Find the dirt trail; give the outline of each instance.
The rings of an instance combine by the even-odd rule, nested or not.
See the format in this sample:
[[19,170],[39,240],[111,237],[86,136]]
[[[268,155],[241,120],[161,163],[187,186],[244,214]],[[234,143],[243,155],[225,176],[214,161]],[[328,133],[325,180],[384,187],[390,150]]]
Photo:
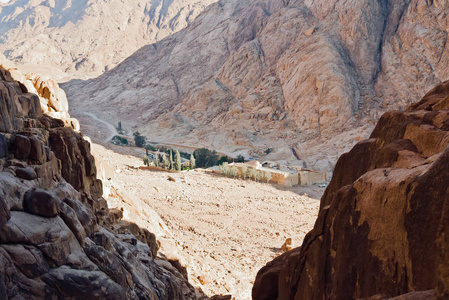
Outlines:
[[117,129],[111,124],[99,118],[99,117],[92,113],[86,112],[82,112],[80,113],[91,118],[100,123],[104,124],[109,131],[110,133],[104,138],[103,142],[107,142],[111,140],[114,136],[118,135]]

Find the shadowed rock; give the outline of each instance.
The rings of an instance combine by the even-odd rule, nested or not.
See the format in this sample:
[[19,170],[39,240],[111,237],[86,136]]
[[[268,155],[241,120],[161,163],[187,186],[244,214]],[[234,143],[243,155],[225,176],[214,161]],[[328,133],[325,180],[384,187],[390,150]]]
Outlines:
[[16,176],[20,178],[28,180],[32,180],[37,178],[37,175],[34,169],[30,167],[25,167],[27,168],[19,168],[15,169]]
[[31,143],[28,137],[21,135],[16,135],[15,138],[15,157],[18,159],[27,159],[31,151]]
[[5,136],[5,135],[0,133],[0,158],[2,158],[8,155],[8,145],[7,140]]
[[[384,297],[380,300],[402,295],[396,299],[431,299],[435,293],[435,299],[448,299],[449,293],[449,241],[447,235],[449,208],[449,192],[447,181],[449,172],[449,82],[445,82],[432,90],[420,101],[402,112],[395,111],[384,114],[368,140],[358,143],[350,152],[343,155],[337,163],[333,177],[321,200],[320,214],[313,230],[306,236],[299,252],[287,260],[279,258],[269,264],[259,272],[253,291],[253,299],[354,299]],[[270,272],[278,283],[263,284]],[[266,298],[258,298],[261,294],[270,296]]]
[[[151,299],[168,300],[197,299],[195,290],[181,274],[166,261],[162,264],[155,263],[158,247],[154,234],[133,224],[107,228],[102,227],[117,221],[109,218],[107,202],[101,197],[103,192],[101,182],[97,179],[95,162],[90,152],[90,144],[78,133],[74,132],[69,122],[55,119],[47,115],[42,116],[38,101],[57,109],[65,109],[65,98],[58,99],[58,91],[50,91],[58,84],[42,84],[43,100],[27,92],[35,88],[15,69],[4,72],[0,54],[0,132],[0,224],[0,299]],[[66,111],[53,111],[51,115],[69,116]],[[14,78],[21,78],[25,83],[16,82]],[[39,108],[38,114],[34,108]]]
[[60,201],[57,197],[50,193],[46,191],[38,189],[34,189],[29,191],[25,194],[24,201],[24,209],[33,214],[34,214],[46,217],[54,217],[60,214]]

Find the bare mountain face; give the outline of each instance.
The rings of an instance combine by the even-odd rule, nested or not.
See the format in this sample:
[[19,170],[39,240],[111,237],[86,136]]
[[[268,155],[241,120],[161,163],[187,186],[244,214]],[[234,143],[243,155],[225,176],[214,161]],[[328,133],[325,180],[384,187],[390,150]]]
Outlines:
[[115,66],[142,46],[155,42],[185,27],[208,5],[217,0],[135,0],[131,1],[115,0],[104,1],[98,0],[35,0],[31,1],[21,0],[14,0],[7,4],[0,3],[0,50],[11,60],[22,66],[21,70],[40,70],[60,79],[70,76],[78,78],[94,77]]
[[[317,169],[332,169],[337,157],[368,135],[381,114],[386,110],[401,109],[423,96],[424,92],[441,81],[448,79],[447,19],[448,1],[399,0],[365,1],[312,0],[300,1],[247,1],[227,0],[212,4],[187,28],[157,43],[143,47],[114,69],[96,79],[85,82],[77,81],[64,85],[73,109],[94,111],[101,117],[113,123],[120,121],[129,128],[136,128],[151,140],[169,140],[177,143],[210,147],[224,151],[247,154],[264,158],[285,160]],[[271,155],[261,156],[269,148],[275,148]]]
[[319,214],[313,230],[307,234],[301,246],[276,258],[259,271],[252,292],[252,300],[319,299],[401,299],[438,300],[449,299],[449,239],[447,233],[449,222],[449,190],[447,184],[449,169],[449,80],[429,91],[422,100],[411,105],[404,111],[393,111],[385,113],[380,119],[370,137],[354,146],[352,150],[339,158],[333,177],[321,200]]

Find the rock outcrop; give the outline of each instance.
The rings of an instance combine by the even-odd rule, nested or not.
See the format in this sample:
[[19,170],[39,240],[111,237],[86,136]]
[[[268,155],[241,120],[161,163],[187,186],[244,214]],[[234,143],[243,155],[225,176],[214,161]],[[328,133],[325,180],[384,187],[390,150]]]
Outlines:
[[[159,246],[154,234],[134,224],[120,220],[121,215],[109,210],[106,202],[102,197],[102,183],[97,179],[94,159],[90,153],[90,144],[65,121],[51,117],[57,114],[67,116],[67,104],[59,87],[54,82],[37,79],[29,81],[15,69],[0,59],[0,266],[0,299],[197,299],[201,298],[185,278],[185,269],[179,265],[172,265],[157,254]],[[28,92],[32,90],[39,92],[39,96]],[[20,77],[21,81],[14,80]]]
[[321,200],[320,212],[314,228],[306,237],[301,247],[286,253],[269,264],[258,273],[253,290],[253,299],[368,299],[382,299],[412,293],[395,299],[449,299],[448,223],[449,205],[449,191],[447,182],[449,167],[449,82],[444,82],[426,94],[421,101],[411,105],[403,112],[397,111],[387,112],[381,117],[370,138],[355,145],[353,149],[338,160],[333,177]]
[[[367,137],[383,112],[394,109],[403,109],[423,96],[425,92],[442,81],[449,79],[446,62],[449,52],[446,46],[448,3],[443,1],[405,0],[365,1],[321,0],[293,1],[278,0],[268,1],[254,0],[248,1],[227,0],[212,4],[185,29],[157,43],[143,47],[113,70],[94,80],[86,82],[72,82],[64,86],[71,102],[71,107],[81,111],[87,108],[114,125],[121,120],[124,127],[130,129],[134,126],[151,141],[169,141],[173,143],[209,147],[229,153],[248,155],[269,160],[283,160],[321,170],[332,170],[338,157],[349,150],[357,142]],[[270,148],[276,149],[267,156],[264,152]]]
[[11,1],[5,4],[0,1],[0,53],[5,53],[9,59],[21,65],[21,69],[33,72],[36,70],[57,79],[74,78],[83,78],[97,76],[106,70],[111,69],[142,46],[155,42],[184,28],[191,23],[204,8],[217,0],[170,0],[96,1],[92,0],[72,1],[39,0],[37,1]]

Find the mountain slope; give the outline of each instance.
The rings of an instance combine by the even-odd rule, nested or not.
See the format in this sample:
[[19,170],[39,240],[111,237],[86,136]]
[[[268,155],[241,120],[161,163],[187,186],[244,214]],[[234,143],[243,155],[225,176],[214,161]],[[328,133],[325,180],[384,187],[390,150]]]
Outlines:
[[336,166],[334,175],[321,200],[319,215],[313,230],[308,233],[301,247],[293,250],[275,259],[260,270],[254,284],[252,298],[259,300],[279,299],[386,299],[405,294],[401,299],[449,299],[448,227],[449,193],[447,182],[449,159],[449,82],[444,82],[433,89],[420,101],[411,105],[403,112],[395,111],[384,113],[369,139],[360,142],[349,152],[341,156]]
[[[225,151],[288,161],[318,169],[332,169],[337,157],[370,132],[381,113],[387,109],[402,109],[420,97],[432,86],[448,78],[446,41],[448,4],[428,3],[420,0],[338,1],[311,0],[303,1],[242,1],[230,0],[216,3],[207,8],[189,27],[155,44],[143,47],[114,69],[96,79],[85,82],[74,81],[64,86],[75,110],[89,109],[113,124],[120,120],[129,128],[137,128],[152,140],[169,140],[176,143],[207,146]],[[269,148],[275,148],[274,152],[266,157],[262,154]]]
[[40,0],[34,1],[16,0],[6,4],[0,3],[0,52],[4,52],[7,57],[29,69],[34,69],[36,65],[44,65],[45,69],[38,67],[39,71],[56,75],[61,79],[68,75],[83,78],[91,76],[97,76],[106,70],[112,68],[139,48],[145,45],[159,40],[185,27],[208,5],[217,0],[141,0],[125,1],[83,0],[79,1],[63,0]]

